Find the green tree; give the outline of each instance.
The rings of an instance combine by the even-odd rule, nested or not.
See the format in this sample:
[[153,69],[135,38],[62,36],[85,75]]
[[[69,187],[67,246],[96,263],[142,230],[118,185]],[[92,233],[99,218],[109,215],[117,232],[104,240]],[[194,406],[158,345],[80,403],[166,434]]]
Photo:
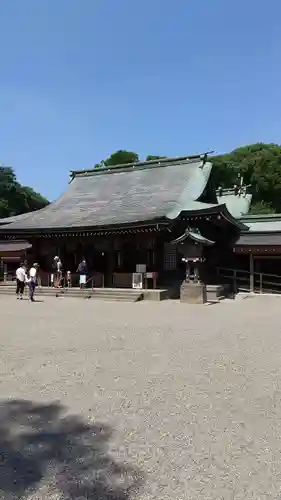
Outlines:
[[95,164],[94,168],[99,168],[111,166],[115,166],[125,164],[135,163],[139,162],[139,156],[137,153],[124,150],[119,150],[114,153],[110,155],[110,157],[105,160],[103,160],[99,163]]
[[111,155],[108,159],[104,161],[104,165],[107,166],[113,166],[132,163],[136,163],[139,162],[139,157],[137,153],[124,150],[119,150]]
[[263,201],[261,201],[259,202],[253,203],[250,208],[249,214],[252,215],[266,214],[270,214],[275,213],[275,211],[271,205]]
[[15,173],[11,167],[0,167],[0,218],[7,217],[43,208],[48,204],[48,201],[39,194],[29,187],[23,186],[17,181]]
[[281,211],[281,146],[277,144],[270,144],[259,143],[241,147],[228,154],[213,157],[213,179],[216,186],[230,187],[237,183],[239,173],[243,178],[245,183],[251,185],[251,191],[253,195],[253,205],[263,202],[264,209],[271,207],[271,211]]
[[146,157],[146,161],[150,161],[155,160],[167,158],[166,156],[159,156],[149,155]]

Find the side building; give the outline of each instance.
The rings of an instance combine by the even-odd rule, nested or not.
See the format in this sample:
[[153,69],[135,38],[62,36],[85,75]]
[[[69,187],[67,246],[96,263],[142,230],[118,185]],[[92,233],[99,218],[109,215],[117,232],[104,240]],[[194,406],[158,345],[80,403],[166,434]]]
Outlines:
[[228,264],[221,262],[221,267],[218,268],[218,280],[233,283],[235,289],[259,293],[281,293],[281,214],[266,214],[264,215],[245,215],[240,217],[240,221],[248,228],[242,230],[233,248],[233,254],[231,259]]
[[132,274],[141,269],[148,279],[157,287],[178,287],[186,273],[185,258],[182,243],[187,240],[190,247],[203,249],[200,259],[200,278],[207,284],[217,284],[217,266],[226,267],[233,257],[233,248],[241,233],[249,231],[241,216],[249,210],[251,198],[243,187],[233,190],[215,190],[212,184],[212,165],[204,153],[203,155],[172,158],[113,167],[71,172],[71,178],[67,191],[54,202],[41,210],[0,220],[0,239],[10,245],[22,240],[33,247],[29,258],[38,261],[43,273],[50,274],[53,255],[60,255],[65,271],[75,272],[82,257],[86,258],[95,286],[118,287],[132,287]]

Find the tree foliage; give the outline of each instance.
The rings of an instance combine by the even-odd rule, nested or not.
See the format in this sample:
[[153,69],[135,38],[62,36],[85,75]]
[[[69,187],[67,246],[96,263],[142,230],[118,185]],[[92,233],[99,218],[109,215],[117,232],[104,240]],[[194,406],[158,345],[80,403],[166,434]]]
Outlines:
[[105,166],[110,166],[126,164],[139,162],[139,156],[137,153],[124,150],[119,150],[111,155],[108,159],[104,161]]
[[99,168],[104,167],[120,165],[125,164],[135,163],[139,162],[139,156],[137,153],[124,150],[118,150],[118,151],[112,154],[106,159],[95,165],[95,168]]
[[[140,161],[139,155],[137,153],[124,150],[118,150],[118,151],[112,154],[105,160],[103,160],[95,165],[95,168],[98,168],[112,166],[123,165],[127,164],[136,163]],[[167,158],[165,156],[151,155],[147,155],[145,162],[146,161],[150,161]]]
[[0,218],[7,217],[43,208],[48,204],[48,201],[30,187],[23,186],[17,181],[16,176],[12,168],[8,167],[0,167]]
[[274,213],[275,212],[271,205],[263,201],[258,201],[260,202],[253,203],[250,208],[249,214],[252,215],[258,215]]
[[164,159],[168,157],[164,156],[159,156],[149,155],[146,157],[146,161],[149,161]]
[[218,156],[212,158],[213,166],[213,178],[216,186],[230,187],[237,183],[239,175],[243,176],[244,182],[251,185],[250,190],[253,196],[253,201],[252,212],[256,212],[259,208],[264,213],[277,211],[281,211],[281,146],[276,144],[271,144],[257,143],[236,149],[230,153]]

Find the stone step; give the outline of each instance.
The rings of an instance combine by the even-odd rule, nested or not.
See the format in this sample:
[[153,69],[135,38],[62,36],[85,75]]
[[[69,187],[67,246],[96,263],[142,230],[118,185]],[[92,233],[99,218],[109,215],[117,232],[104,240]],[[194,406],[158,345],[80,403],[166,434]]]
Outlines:
[[[92,295],[86,296],[87,295],[82,296],[82,295],[78,297],[69,296],[69,298],[75,298],[87,300],[87,299],[94,300],[116,301],[131,302],[135,302],[133,303],[143,300],[139,297],[125,296],[116,295],[116,296],[111,295],[109,296],[102,296],[100,295],[96,296]],[[40,294],[36,294],[36,297],[50,297],[52,296],[46,294],[42,294],[38,293]],[[3,296],[13,296],[15,295],[10,293],[6,294],[0,293],[0,297]],[[57,296],[57,298],[66,298],[63,296]],[[56,298],[55,294],[51,297]],[[23,296],[27,298],[27,295]]]
[[[68,289],[58,290],[51,288],[42,288],[38,287],[36,291],[36,296],[64,297],[82,298],[87,299],[87,298],[104,300],[136,302],[143,299],[143,296],[141,292],[133,290],[120,289],[116,290],[112,289],[89,289],[82,291],[78,289]],[[8,285],[6,286],[0,286],[0,295],[15,295],[15,287]],[[25,294],[27,297],[27,290],[25,290]]]

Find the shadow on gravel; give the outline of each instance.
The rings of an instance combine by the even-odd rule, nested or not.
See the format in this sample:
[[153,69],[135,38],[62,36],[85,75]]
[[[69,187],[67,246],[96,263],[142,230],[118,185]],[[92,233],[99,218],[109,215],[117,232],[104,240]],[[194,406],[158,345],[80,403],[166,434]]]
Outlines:
[[89,425],[76,416],[65,415],[65,408],[56,403],[45,405],[23,400],[0,401],[0,498],[6,499],[10,498],[20,499],[34,491],[45,483],[50,486],[46,498],[50,498],[50,492],[60,494],[58,498],[71,499],[128,500],[141,487],[142,481],[141,473],[137,470],[128,465],[117,463],[109,453],[109,442],[112,436],[112,429],[100,423]]

